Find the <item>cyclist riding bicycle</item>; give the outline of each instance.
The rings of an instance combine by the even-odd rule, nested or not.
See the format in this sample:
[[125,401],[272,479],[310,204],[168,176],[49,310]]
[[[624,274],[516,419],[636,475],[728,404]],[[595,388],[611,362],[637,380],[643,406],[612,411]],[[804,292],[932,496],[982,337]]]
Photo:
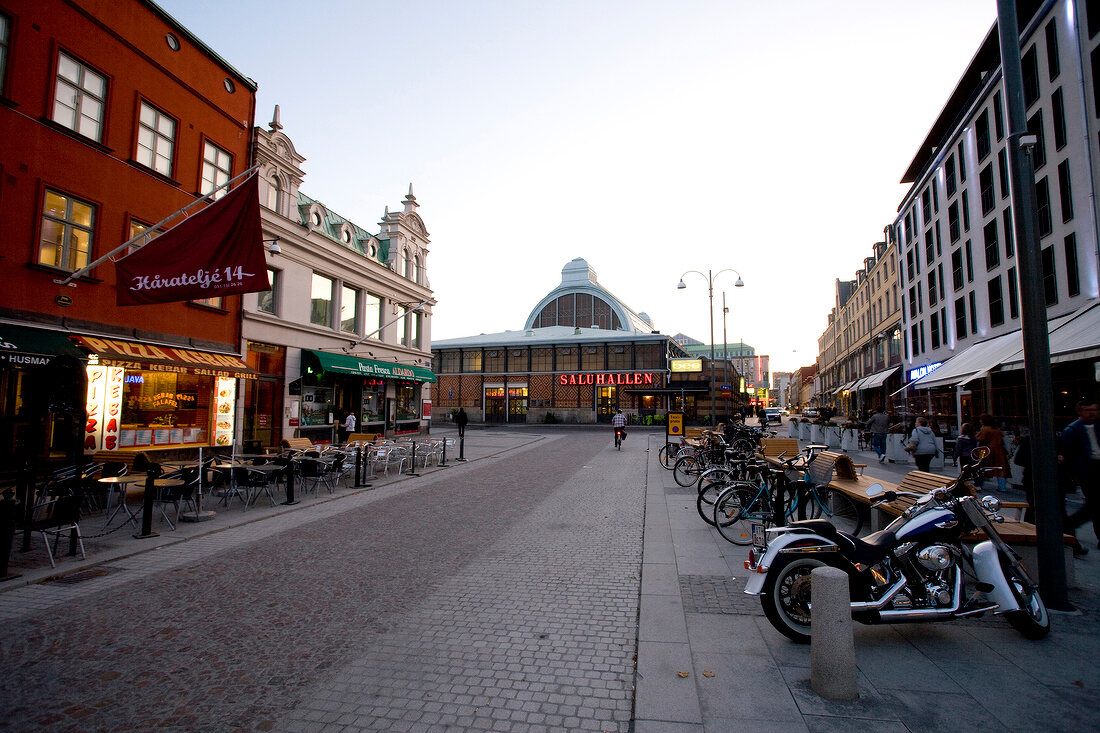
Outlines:
[[621,439],[625,439],[626,435],[625,427],[626,423],[626,418],[621,409],[613,416],[612,423],[615,433],[619,435]]

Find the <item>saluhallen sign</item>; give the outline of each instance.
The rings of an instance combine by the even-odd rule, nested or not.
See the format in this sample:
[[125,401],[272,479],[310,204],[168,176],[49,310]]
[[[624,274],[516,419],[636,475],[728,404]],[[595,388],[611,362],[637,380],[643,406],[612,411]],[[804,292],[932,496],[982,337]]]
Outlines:
[[634,372],[624,373],[597,373],[559,374],[559,384],[563,386],[570,385],[624,386],[656,386],[654,373]]

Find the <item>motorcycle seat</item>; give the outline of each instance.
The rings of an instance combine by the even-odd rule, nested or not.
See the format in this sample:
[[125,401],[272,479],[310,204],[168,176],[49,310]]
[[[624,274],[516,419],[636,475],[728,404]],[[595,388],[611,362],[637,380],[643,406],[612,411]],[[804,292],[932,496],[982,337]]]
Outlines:
[[829,520],[819,519],[792,521],[788,526],[813,532],[836,543],[842,554],[846,555],[854,562],[870,565],[876,564],[893,548],[896,538],[894,531],[884,530],[859,538],[840,531]]

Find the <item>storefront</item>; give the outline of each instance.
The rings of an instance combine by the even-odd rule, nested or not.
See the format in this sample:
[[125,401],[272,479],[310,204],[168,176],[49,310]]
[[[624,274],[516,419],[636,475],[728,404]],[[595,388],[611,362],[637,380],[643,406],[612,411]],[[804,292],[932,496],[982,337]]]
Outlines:
[[83,447],[85,452],[122,449],[180,448],[233,445],[236,432],[236,408],[239,379],[255,380],[256,374],[239,356],[89,336],[74,336],[75,340],[90,352],[87,368],[86,417]]
[[80,451],[80,438],[83,427],[84,387],[84,362],[86,355],[75,346],[63,332],[0,323],[0,464],[14,468],[17,461],[24,460],[38,461],[47,459],[74,460]]
[[297,430],[297,437],[308,437],[316,443],[327,443],[338,439],[337,426],[348,411],[356,413],[359,432],[397,434],[421,431],[422,420],[430,420],[430,413],[424,409],[430,402],[430,391],[425,385],[435,381],[435,375],[429,368],[372,360],[339,353],[302,350],[302,377],[298,390],[291,390],[290,425]]
[[245,358],[248,366],[257,372],[257,379],[244,381],[241,401],[244,406],[242,430],[242,439],[253,446],[268,447],[279,446],[283,438],[283,419],[284,389],[286,369],[286,347],[254,341],[247,341]]

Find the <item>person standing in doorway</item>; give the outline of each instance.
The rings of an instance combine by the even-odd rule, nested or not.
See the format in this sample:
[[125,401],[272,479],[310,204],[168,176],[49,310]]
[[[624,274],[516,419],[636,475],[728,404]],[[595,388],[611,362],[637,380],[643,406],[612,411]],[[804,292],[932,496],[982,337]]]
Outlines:
[[887,435],[889,426],[889,419],[881,406],[877,406],[874,413],[865,425],[865,429],[871,433],[871,445],[878,457],[878,461],[881,463],[885,462],[886,452]]
[[454,421],[458,429],[459,436],[464,437],[465,428],[468,423],[468,416],[464,409],[460,407],[454,417]]
[[1075,533],[1076,528],[1091,520],[1096,537],[1100,540],[1100,436],[1097,431],[1096,421],[1098,412],[1098,401],[1082,399],[1077,405],[1078,419],[1069,424],[1062,433],[1059,445],[1059,462],[1064,463],[1073,479],[1081,488],[1085,502],[1083,507],[1067,517],[1065,531]]

